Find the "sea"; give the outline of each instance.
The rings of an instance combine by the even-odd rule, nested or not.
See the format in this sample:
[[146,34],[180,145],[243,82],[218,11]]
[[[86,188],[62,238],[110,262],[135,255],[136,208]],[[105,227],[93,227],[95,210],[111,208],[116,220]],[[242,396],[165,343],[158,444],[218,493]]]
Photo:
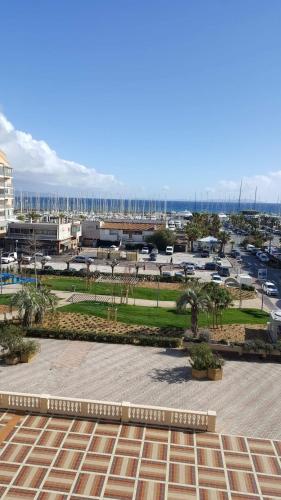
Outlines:
[[74,197],[54,196],[31,196],[15,195],[15,209],[23,211],[31,210],[50,211],[60,211],[92,213],[128,213],[141,214],[164,213],[175,213],[187,211],[194,212],[223,213],[238,213],[244,210],[256,210],[257,212],[275,215],[281,215],[281,207],[280,203],[273,203],[241,201],[192,200],[154,200],[103,198]]

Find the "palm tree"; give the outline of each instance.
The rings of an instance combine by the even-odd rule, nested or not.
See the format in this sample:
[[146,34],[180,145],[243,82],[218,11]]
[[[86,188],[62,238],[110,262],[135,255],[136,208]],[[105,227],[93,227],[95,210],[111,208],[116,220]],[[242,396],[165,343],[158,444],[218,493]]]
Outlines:
[[198,336],[198,317],[200,312],[207,310],[208,306],[208,302],[209,300],[206,292],[203,286],[197,283],[193,286],[185,290],[185,292],[181,295],[177,301],[177,308],[180,312],[189,304],[191,308],[191,329],[194,335]]
[[54,311],[58,301],[57,297],[53,294],[51,293],[50,289],[44,286],[39,287],[36,291],[35,289],[36,299],[35,322],[37,323],[41,323],[43,322],[46,311],[49,310]]
[[23,288],[12,297],[10,302],[11,306],[15,306],[18,310],[20,319],[23,327],[28,327],[32,326],[33,319],[35,314],[37,305],[35,296],[34,291],[34,286],[28,285],[24,285]]
[[218,325],[218,319],[222,312],[230,306],[232,302],[231,296],[228,290],[214,283],[208,283],[203,286],[208,296],[208,308],[212,314],[213,320],[213,328]]
[[201,232],[199,226],[191,224],[192,225],[187,226],[186,232],[189,244],[190,244],[190,249],[192,253],[193,251],[193,247],[194,241],[198,241],[196,240],[201,236]]
[[219,233],[220,247],[220,252],[224,251],[224,248],[226,244],[230,241],[230,236],[227,232],[223,231]]
[[41,286],[37,288],[34,285],[28,284],[24,285],[23,289],[16,293],[11,299],[11,306],[15,306],[18,310],[22,325],[27,328],[32,326],[33,321],[38,322],[42,322],[45,314],[48,309],[54,310],[55,306],[57,303],[57,297],[53,295],[49,289],[45,286]]

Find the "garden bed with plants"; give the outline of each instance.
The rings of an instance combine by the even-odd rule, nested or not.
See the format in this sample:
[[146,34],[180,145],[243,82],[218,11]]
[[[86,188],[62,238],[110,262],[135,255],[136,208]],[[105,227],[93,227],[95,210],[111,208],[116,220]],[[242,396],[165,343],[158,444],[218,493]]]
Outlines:
[[[281,361],[281,339],[275,344],[269,343],[267,337],[265,334],[263,338],[257,338],[243,342],[231,342],[224,339],[217,341],[209,340],[207,344],[210,348],[212,352],[227,355],[250,356],[257,356],[270,359],[276,361]],[[184,347],[188,352],[192,352],[195,346],[207,343],[208,337],[205,333],[196,338],[191,335],[186,336],[183,343]]]
[[109,321],[103,318],[75,313],[57,313],[51,315],[47,315],[44,321],[41,325],[36,325],[28,329],[28,336],[36,337],[94,341],[98,342],[123,343],[164,347],[182,347],[183,332],[181,329],[169,327],[158,328],[141,325],[130,325],[119,322]]

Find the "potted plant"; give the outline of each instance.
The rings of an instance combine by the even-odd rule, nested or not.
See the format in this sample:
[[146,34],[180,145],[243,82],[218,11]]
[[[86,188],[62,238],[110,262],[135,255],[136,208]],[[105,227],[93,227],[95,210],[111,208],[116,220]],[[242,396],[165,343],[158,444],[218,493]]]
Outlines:
[[6,364],[11,365],[17,364],[19,360],[19,355],[21,347],[23,343],[23,338],[21,333],[19,329],[15,325],[11,325],[3,324],[0,329],[0,343],[1,349],[4,355],[5,361]]
[[202,343],[192,347],[190,351],[190,356],[191,360],[190,361],[192,368],[192,378],[197,379],[202,379],[207,378],[208,370],[213,358],[212,352],[208,344]]
[[208,368],[208,378],[215,381],[218,380],[222,380],[223,370],[222,368],[224,364],[224,360],[215,355],[213,355],[213,359],[212,359]]
[[24,342],[23,343],[20,348],[20,361],[23,363],[29,363],[33,358],[40,350],[40,344],[37,342],[33,340],[28,340]]

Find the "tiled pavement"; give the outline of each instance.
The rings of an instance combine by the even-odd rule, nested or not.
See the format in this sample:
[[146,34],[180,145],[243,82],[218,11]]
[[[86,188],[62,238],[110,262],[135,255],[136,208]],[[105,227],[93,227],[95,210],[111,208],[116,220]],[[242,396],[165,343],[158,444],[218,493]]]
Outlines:
[[195,410],[213,410],[217,412],[217,430],[222,433],[277,439],[281,440],[281,427],[280,423],[281,407],[280,388],[281,364],[255,361],[226,360],[223,379],[217,382],[192,380],[186,354],[178,350],[137,346],[48,339],[40,339],[42,350],[31,363],[21,363],[15,366],[0,365],[0,389],[7,391],[37,394],[41,394],[106,401],[128,401],[132,403]]
[[265,500],[281,498],[281,441],[205,433],[192,434],[186,431],[171,429],[157,429],[151,427],[52,417],[7,413],[1,412],[0,417],[0,498],[7,500],[21,499],[54,500],[110,499],[121,500],[183,500],[187,499],[212,500],[255,500],[261,498]]

